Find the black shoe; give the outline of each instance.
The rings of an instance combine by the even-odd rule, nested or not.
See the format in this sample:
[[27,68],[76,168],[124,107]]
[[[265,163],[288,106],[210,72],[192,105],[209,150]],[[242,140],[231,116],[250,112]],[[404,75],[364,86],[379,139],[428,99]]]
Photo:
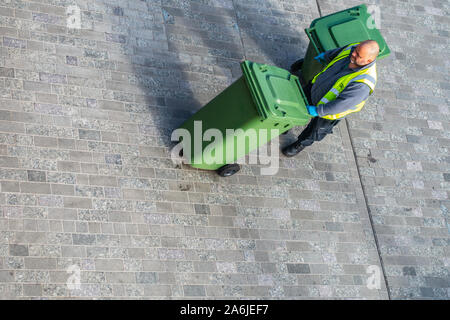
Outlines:
[[300,144],[297,144],[297,142],[294,142],[294,143],[282,149],[282,153],[287,157],[292,157],[296,155],[300,152],[306,147]]
[[304,59],[300,59],[298,60],[291,65],[290,70],[291,73],[296,72],[300,70],[303,64]]

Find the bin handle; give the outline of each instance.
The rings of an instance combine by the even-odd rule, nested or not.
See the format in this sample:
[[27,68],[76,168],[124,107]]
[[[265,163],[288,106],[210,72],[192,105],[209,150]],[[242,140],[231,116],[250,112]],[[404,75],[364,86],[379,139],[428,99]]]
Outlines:
[[298,77],[297,79],[296,77],[295,82],[297,85],[301,93],[301,95],[305,103],[305,107],[307,105],[309,105],[309,103],[306,96],[304,92],[301,84]]
[[358,6],[359,7],[352,8],[348,10],[348,13],[351,15],[355,16],[359,16],[360,14],[360,7]]
[[310,41],[310,42],[313,46],[316,51],[317,54],[320,54],[321,53],[315,43],[314,39],[313,39],[310,31],[314,31],[316,29],[314,28],[308,28],[310,29],[305,29],[305,33],[306,33]]
[[[256,88],[256,84],[251,80],[250,74],[250,70],[249,70],[247,65],[246,64],[247,60],[243,61],[242,61],[240,65],[244,75],[245,75],[245,81],[250,88],[251,88],[250,93],[253,98],[259,102],[256,104],[263,104],[263,103],[262,99],[258,96]],[[257,109],[263,119],[262,121],[268,118],[267,114],[264,111],[263,109],[258,107]],[[253,62],[248,61],[248,62],[253,63]]]

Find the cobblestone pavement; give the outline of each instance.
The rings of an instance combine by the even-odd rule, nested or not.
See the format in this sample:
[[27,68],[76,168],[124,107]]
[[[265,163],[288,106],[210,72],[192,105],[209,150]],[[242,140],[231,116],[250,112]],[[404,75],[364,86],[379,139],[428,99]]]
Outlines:
[[[324,141],[317,143],[293,158],[280,157],[280,171],[274,176],[261,176],[259,165],[245,165],[237,175],[225,179],[212,172],[177,166],[170,161],[171,131],[241,75],[239,61],[245,59],[286,67],[305,54],[308,40],[303,30],[315,18],[359,4],[355,1],[293,0],[0,0],[0,299],[50,298],[213,299],[219,298],[256,299],[448,299],[450,295],[449,249],[450,115],[448,104],[449,62],[444,53],[448,51],[449,1],[370,1],[380,13],[381,29],[392,51],[390,58],[380,61],[378,87],[362,112],[349,116]],[[302,129],[297,128],[281,139],[282,146],[290,142]]]

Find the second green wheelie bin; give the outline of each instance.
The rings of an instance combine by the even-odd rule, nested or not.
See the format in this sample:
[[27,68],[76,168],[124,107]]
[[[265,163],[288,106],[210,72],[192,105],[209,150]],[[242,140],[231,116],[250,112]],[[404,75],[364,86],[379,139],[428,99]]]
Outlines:
[[[189,132],[189,143],[183,142],[183,156],[192,167],[209,170],[217,170],[231,164],[294,126],[302,126],[308,123],[311,117],[306,109],[307,101],[297,76],[293,75],[285,69],[244,60],[241,64],[243,75],[237,80],[181,125],[180,128],[185,129]],[[210,129],[216,129],[216,133],[221,134],[223,139],[211,138],[204,139],[204,135]],[[226,176],[234,174],[236,170],[222,174],[218,171],[219,175]],[[236,130],[232,134],[226,130]],[[200,142],[195,146],[195,139]],[[279,129],[272,133],[271,129]],[[186,152],[185,148],[189,148],[190,152]],[[241,147],[243,142],[246,147]],[[263,135],[262,129],[266,130]]]
[[366,40],[375,40],[379,44],[380,52],[377,59],[381,59],[390,55],[390,50],[387,45],[379,30],[375,27],[373,17],[368,11],[366,5],[363,4],[313,20],[309,28],[304,29],[310,41],[301,69],[301,76],[306,84],[325,67],[313,58],[323,52],[345,46],[352,43],[360,42]]

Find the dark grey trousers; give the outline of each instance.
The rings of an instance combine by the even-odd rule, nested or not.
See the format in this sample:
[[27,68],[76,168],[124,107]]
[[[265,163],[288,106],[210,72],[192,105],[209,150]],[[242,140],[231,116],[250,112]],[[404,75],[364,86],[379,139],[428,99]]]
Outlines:
[[[328,134],[333,133],[333,127],[337,125],[341,120],[330,120],[318,117],[314,117],[309,123],[305,129],[300,134],[296,143],[297,146],[301,145],[305,147],[311,145],[316,141],[320,141]],[[305,94],[309,102],[311,103],[311,89],[312,85],[311,82],[303,88]]]

